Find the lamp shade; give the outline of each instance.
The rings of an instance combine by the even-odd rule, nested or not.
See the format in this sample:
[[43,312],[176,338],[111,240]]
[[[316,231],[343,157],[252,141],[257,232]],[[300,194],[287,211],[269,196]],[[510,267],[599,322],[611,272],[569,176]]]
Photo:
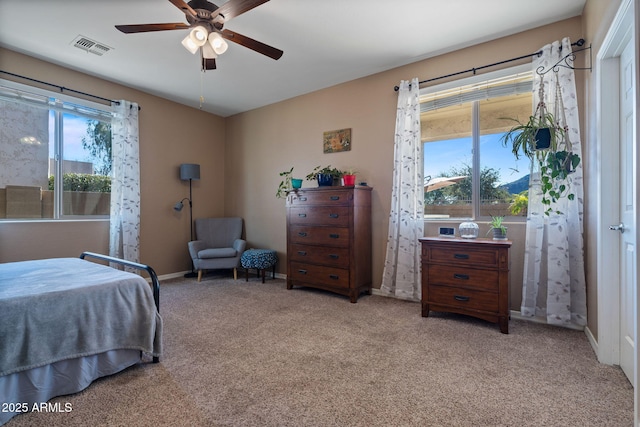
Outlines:
[[196,53],[198,49],[198,45],[195,44],[192,40],[189,34],[182,40],[182,44],[190,53],[194,54]]
[[208,39],[209,44],[212,48],[215,53],[219,55],[223,54],[227,50],[228,46],[227,42],[225,41],[219,33],[213,32],[209,34]]
[[207,41],[208,35],[208,31],[202,26],[197,26],[190,31],[189,36],[195,45],[199,47],[204,45]]
[[189,180],[193,179],[198,180],[200,179],[200,164],[181,164],[180,169],[180,180]]

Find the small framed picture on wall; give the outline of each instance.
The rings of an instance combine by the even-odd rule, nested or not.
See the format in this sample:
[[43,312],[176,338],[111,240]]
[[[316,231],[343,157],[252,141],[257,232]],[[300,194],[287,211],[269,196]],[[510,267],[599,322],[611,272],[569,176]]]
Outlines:
[[347,151],[351,151],[351,128],[347,129],[343,129],[324,132],[323,139],[323,149],[324,153],[329,153]]

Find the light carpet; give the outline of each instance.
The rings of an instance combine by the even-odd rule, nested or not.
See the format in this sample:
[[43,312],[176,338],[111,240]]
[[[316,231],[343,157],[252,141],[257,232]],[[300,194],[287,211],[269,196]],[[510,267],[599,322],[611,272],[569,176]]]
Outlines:
[[52,400],[73,405],[70,413],[28,413],[13,418],[6,426],[415,426],[631,426],[633,417],[633,389],[619,368],[599,364],[583,332],[512,319],[508,336],[500,333],[497,325],[468,317],[443,313],[421,318],[420,304],[377,296],[362,295],[355,305],[347,298],[322,291],[303,288],[286,290],[284,280],[268,280],[263,284],[254,277],[248,282],[212,276],[199,283],[192,279],[172,279],[161,284],[161,314],[164,320],[164,354],[159,364],[142,363],[113,376],[96,381],[82,392]]

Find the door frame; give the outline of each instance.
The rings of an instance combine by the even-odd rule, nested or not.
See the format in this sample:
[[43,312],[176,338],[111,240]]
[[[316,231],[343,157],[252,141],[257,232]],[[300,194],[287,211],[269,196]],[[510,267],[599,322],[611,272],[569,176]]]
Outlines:
[[[596,151],[599,155],[595,160],[598,172],[597,197],[597,242],[598,361],[608,364],[620,364],[619,343],[620,325],[619,321],[620,303],[619,272],[617,268],[619,256],[618,236],[607,227],[619,222],[619,213],[613,206],[618,206],[619,180],[617,174],[606,172],[618,170],[619,130],[619,91],[610,90],[613,86],[619,87],[619,56],[628,42],[634,43],[634,50],[638,52],[637,19],[633,0],[623,0],[599,50],[596,61],[596,114],[597,132]],[[635,363],[634,370],[635,374],[634,406],[635,410],[634,425],[639,426],[638,403],[639,370],[638,363],[638,335],[640,328],[638,312],[640,292],[636,291],[634,322],[636,331]],[[637,184],[639,159],[638,138],[638,121],[633,125],[635,146],[634,152],[635,164],[633,169]],[[640,186],[636,185],[635,203],[636,219],[633,229],[636,234],[636,241],[640,243],[637,216]],[[636,55],[635,71],[636,75],[635,102],[636,118],[639,104],[638,60]],[[636,250],[636,267],[638,263],[640,251]]]

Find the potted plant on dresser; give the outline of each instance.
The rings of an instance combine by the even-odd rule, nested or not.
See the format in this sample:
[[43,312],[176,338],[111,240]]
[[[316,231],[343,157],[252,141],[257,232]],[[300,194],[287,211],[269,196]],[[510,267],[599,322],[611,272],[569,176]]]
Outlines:
[[343,172],[342,178],[343,180],[343,185],[347,186],[351,186],[355,185],[356,179],[356,173],[355,169],[349,168]]
[[276,198],[286,198],[288,192],[292,190],[301,188],[302,184],[302,179],[293,178],[292,175],[294,167],[287,171],[280,172],[279,175],[282,179],[278,187],[276,194]]
[[306,179],[310,181],[317,180],[319,186],[330,186],[334,185],[334,181],[338,182],[343,175],[341,171],[335,168],[332,168],[330,165],[325,167],[317,166],[313,169],[313,171],[306,176]]
[[492,216],[491,222],[489,223],[490,227],[489,232],[493,232],[493,240],[507,240],[507,228],[504,224],[504,216]]

